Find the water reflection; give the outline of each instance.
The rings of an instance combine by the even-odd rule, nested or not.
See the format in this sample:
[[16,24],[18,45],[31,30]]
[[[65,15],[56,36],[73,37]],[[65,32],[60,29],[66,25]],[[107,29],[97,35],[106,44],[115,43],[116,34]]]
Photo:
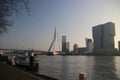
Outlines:
[[114,57],[110,56],[96,56],[95,58],[94,56],[95,63],[94,64],[93,71],[92,80],[119,80],[119,79],[116,75],[116,70],[114,61]]
[[68,69],[67,58],[64,56],[63,55],[61,62],[60,77],[58,78],[61,80],[67,80],[68,75],[69,71]]
[[87,80],[120,80],[120,57],[112,56],[39,56],[40,61],[39,68],[39,74],[43,74],[48,76],[56,78],[60,80],[78,80],[79,74],[80,73],[82,72],[86,74],[87,78]]
[[116,56],[114,60],[115,64],[116,72],[116,74],[119,79],[120,80],[120,56]]
[[92,80],[93,70],[93,69],[95,62],[94,63],[95,59],[94,61],[94,56],[86,56],[85,69],[86,76],[87,80]]

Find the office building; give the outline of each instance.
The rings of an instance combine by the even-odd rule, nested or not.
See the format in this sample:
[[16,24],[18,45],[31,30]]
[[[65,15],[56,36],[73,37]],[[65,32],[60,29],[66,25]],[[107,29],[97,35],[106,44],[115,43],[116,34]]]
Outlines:
[[112,51],[116,48],[114,48],[114,43],[115,29],[115,24],[111,22],[107,22],[109,23],[99,25],[92,28],[93,35],[94,45],[94,52],[98,51],[97,52],[101,51],[105,52],[103,51]]
[[118,44],[119,52],[120,50],[120,42],[119,40]]
[[78,45],[75,43],[73,46],[73,51],[75,54],[78,53]]
[[66,44],[66,53],[69,53],[70,51],[70,43],[68,41]]
[[86,47],[87,53],[92,53],[93,51],[93,46],[92,39],[85,38],[86,43]]
[[87,50],[87,48],[85,47],[79,47],[78,50],[78,54],[85,54]]
[[62,36],[62,52],[66,52],[66,36]]

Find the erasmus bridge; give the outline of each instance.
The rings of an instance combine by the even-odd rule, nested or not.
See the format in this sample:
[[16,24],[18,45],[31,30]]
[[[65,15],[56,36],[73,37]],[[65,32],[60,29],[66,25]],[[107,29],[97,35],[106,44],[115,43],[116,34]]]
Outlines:
[[50,55],[54,55],[58,54],[57,49],[58,47],[59,50],[58,51],[62,50],[61,49],[61,44],[60,46],[61,42],[60,37],[56,30],[56,27],[55,29],[54,36],[52,41],[48,50],[48,54]]

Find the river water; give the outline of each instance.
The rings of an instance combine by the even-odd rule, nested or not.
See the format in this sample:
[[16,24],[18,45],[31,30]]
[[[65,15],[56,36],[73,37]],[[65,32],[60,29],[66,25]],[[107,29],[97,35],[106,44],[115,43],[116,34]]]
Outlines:
[[79,73],[83,73],[86,74],[87,80],[120,80],[120,56],[38,56],[37,58],[40,60],[39,65],[38,73],[41,74],[42,74],[52,77],[56,78],[60,80],[78,80],[79,78]]

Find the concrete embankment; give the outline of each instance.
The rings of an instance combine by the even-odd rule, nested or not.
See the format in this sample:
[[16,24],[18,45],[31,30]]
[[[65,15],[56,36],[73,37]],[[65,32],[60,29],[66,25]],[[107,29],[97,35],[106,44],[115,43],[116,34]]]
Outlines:
[[16,68],[4,63],[0,63],[0,80],[46,80],[44,79],[43,79],[34,75],[30,74]]
[[0,80],[58,80],[44,75],[40,75],[35,73],[30,73],[28,70],[28,72],[24,70],[18,68],[10,65],[6,63],[5,64],[2,58],[2,57],[0,57]]

